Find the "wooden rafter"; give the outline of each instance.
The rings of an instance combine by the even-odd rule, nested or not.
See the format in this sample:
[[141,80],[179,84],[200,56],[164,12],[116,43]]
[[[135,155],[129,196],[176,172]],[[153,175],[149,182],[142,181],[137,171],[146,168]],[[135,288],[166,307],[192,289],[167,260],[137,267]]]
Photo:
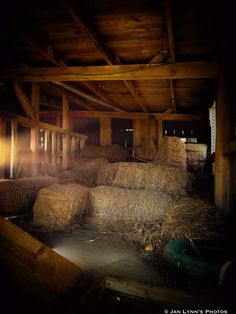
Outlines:
[[112,109],[116,111],[124,111],[124,110],[116,106],[114,106],[111,104],[109,104],[98,98],[90,95],[85,92],[77,87],[76,88],[67,83],[62,82],[58,82],[54,81],[53,83],[65,89],[89,100],[99,104],[110,109]]
[[[35,40],[35,36],[26,35],[26,33],[20,32],[18,32],[18,36],[22,38],[24,40],[29,43],[34,47],[39,50],[42,55],[52,61],[55,65],[60,66],[68,66],[68,58],[62,53],[49,43],[47,43],[41,39],[37,36],[37,41]],[[83,100],[79,100],[78,97],[77,97],[73,95],[69,95],[69,93],[67,93],[67,97],[72,101],[79,105],[85,109],[93,110],[94,108],[84,101]],[[108,97],[104,91],[103,93],[103,97],[101,97],[101,92],[100,95],[95,94],[103,100],[105,96],[108,100]],[[111,105],[118,106],[114,103],[111,103]]]
[[[61,87],[55,85],[51,83],[45,83],[47,84],[43,84],[43,89],[44,87],[45,91],[49,93],[52,92],[56,95],[63,97],[64,94],[69,100],[83,108],[87,110],[95,110],[95,107],[91,105],[87,102],[85,100],[81,99],[74,94],[73,94],[69,92],[65,89]],[[62,109],[61,106],[60,109]]]
[[171,79],[213,78],[217,77],[218,71],[218,66],[216,62],[183,62],[167,64],[139,64],[123,65],[101,66],[88,66],[68,67],[58,68],[60,67],[40,68],[22,68],[1,70],[0,80],[37,81],[39,82],[46,81],[94,81],[127,80],[148,80]]
[[33,120],[35,117],[34,112],[30,102],[23,88],[22,84],[18,82],[14,82],[13,84],[14,90],[19,101],[25,112],[27,116],[31,117]]
[[[68,1],[64,0],[62,0],[62,3],[64,7],[69,14],[71,16],[78,26],[84,33],[87,37],[94,45],[98,51],[99,51],[103,58],[107,63],[109,65],[121,64],[121,62],[118,56],[114,56],[114,59],[112,53],[104,44],[98,36],[85,22],[79,15]],[[129,82],[125,81],[124,80],[124,84],[131,94],[135,100],[144,112],[147,112],[147,108],[146,106],[141,99],[135,87],[135,86],[134,82],[130,81]]]
[[60,66],[64,66],[68,65],[68,61],[66,57],[59,51],[49,42],[44,39],[40,38],[39,35],[35,36],[35,34],[28,34],[24,31],[16,31],[18,37],[22,38],[25,42],[29,43],[32,47],[36,48],[43,56],[52,61],[55,65]]
[[[176,62],[175,52],[174,39],[173,22],[171,8],[170,0],[164,0],[164,8],[166,21],[168,37],[169,48],[170,60],[172,63]],[[173,112],[176,113],[176,100],[174,88],[174,83],[173,79],[170,79],[169,81],[170,91],[171,105],[173,109]]]

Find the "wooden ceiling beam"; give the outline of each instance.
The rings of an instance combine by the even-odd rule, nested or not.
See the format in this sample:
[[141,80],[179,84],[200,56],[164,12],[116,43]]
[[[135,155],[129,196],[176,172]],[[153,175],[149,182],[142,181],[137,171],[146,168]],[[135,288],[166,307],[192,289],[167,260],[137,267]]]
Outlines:
[[[84,33],[87,37],[94,45],[98,51],[99,51],[103,58],[107,63],[109,65],[121,64],[120,58],[117,56],[113,56],[112,52],[104,45],[101,40],[98,36],[91,28],[88,24],[86,24],[75,10],[68,1],[64,0],[62,0],[62,3],[64,7],[69,14],[71,16],[78,26]],[[125,81],[124,80],[124,84],[131,94],[135,100],[144,112],[147,112],[147,108],[146,106],[141,99],[135,87],[134,82],[130,81],[129,82]]]
[[148,80],[171,79],[182,79],[205,78],[213,78],[217,77],[218,71],[218,67],[217,63],[204,61],[205,62],[183,62],[167,64],[139,64],[123,65],[101,66],[88,66],[68,67],[58,68],[60,67],[38,68],[28,68],[6,69],[1,71],[0,76],[0,80],[32,81],[59,81],[94,81],[127,80]]
[[33,109],[31,104],[23,88],[22,84],[18,82],[14,82],[13,85],[14,90],[17,97],[21,105],[25,112],[25,114],[33,119],[35,118]]
[[150,117],[151,116],[156,118],[156,120],[177,121],[199,121],[202,119],[202,115],[184,114],[176,114],[154,113],[150,113],[122,112],[114,112],[94,111],[71,111],[71,114],[76,117],[93,118],[99,118],[130,119],[149,119]]
[[90,95],[81,90],[77,87],[76,88],[67,83],[62,82],[58,82],[54,81],[53,83],[58,86],[59,86],[84,98],[99,104],[103,106],[116,111],[120,111],[120,112],[124,111],[124,110],[116,106],[114,106],[111,104],[109,104],[98,98]]

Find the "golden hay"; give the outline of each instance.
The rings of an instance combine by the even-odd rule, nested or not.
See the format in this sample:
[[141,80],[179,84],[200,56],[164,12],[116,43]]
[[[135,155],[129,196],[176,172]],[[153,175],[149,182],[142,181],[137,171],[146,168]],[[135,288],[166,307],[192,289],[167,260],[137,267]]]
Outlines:
[[103,185],[112,186],[114,180],[119,168],[119,164],[121,163],[110,163],[101,167],[98,171],[96,179],[96,185]]
[[22,214],[32,210],[33,205],[36,198],[39,190],[42,188],[49,186],[53,184],[58,183],[58,179],[49,176],[47,177],[34,177],[15,179],[6,179],[0,180],[0,214],[4,216],[9,216]]
[[73,227],[78,221],[82,217],[88,215],[88,200],[89,188],[84,187],[77,184],[71,184],[67,185],[53,185],[40,191],[35,203],[33,210],[34,218],[34,222],[38,225],[49,230],[61,230]]
[[161,144],[156,157],[155,159],[159,164],[167,166],[176,167],[177,167],[183,170],[186,170],[186,155],[185,144],[177,137],[170,137],[166,136],[162,138]]
[[139,248],[144,249],[147,245],[151,244],[153,248],[159,252],[164,249],[165,245],[171,240],[189,238],[196,239],[208,240],[224,238],[226,233],[226,225],[220,213],[211,202],[205,199],[196,199],[187,197],[181,199],[175,203],[171,202],[165,208],[160,218],[154,218],[150,221],[144,220],[127,220],[125,216],[118,219],[117,221],[100,219],[92,220],[93,223],[106,234],[114,233],[118,234],[127,240],[136,243]]
[[187,143],[186,145],[187,163],[187,169],[188,171],[197,172],[202,171],[205,165],[206,160],[207,156],[207,145],[203,144],[191,144]]
[[168,208],[165,212],[162,223],[162,234],[167,240],[184,238],[186,237],[202,239],[206,240],[223,236],[225,228],[224,220],[220,213],[214,205],[209,200],[203,199],[197,199],[188,197],[179,200],[174,206]]
[[186,194],[185,188],[187,183],[187,173],[178,168],[172,167],[165,167],[160,165],[148,163],[121,162],[116,164],[112,168],[110,165],[106,165],[99,170],[97,178],[97,184],[110,185],[116,187],[131,189],[143,190],[144,189],[149,190],[153,190],[166,193],[171,195],[175,197],[185,196]]
[[114,145],[101,146],[91,145],[85,146],[84,150],[79,154],[80,157],[91,158],[105,158],[110,162],[114,162],[125,161],[128,159],[129,155],[127,150],[126,150],[122,147],[118,145],[114,144]]
[[166,194],[160,192],[145,190],[131,190],[119,188],[103,186],[99,186],[95,188],[90,190],[90,197],[91,207],[93,212],[93,216],[95,220],[101,220],[106,221],[109,223],[115,223],[120,220],[128,222],[130,221],[134,222],[143,221],[152,221],[161,217],[168,206],[173,203],[172,197]]
[[60,173],[56,176],[60,179],[60,183],[66,183],[75,182],[88,187],[92,187],[95,186],[95,183],[98,171],[101,167],[107,164],[109,162],[104,158],[79,158],[74,161],[74,167],[71,169]]

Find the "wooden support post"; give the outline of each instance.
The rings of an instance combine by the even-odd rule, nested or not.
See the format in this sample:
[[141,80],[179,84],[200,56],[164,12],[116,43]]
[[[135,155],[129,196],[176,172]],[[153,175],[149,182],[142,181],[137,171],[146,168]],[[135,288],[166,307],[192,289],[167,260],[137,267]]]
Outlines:
[[69,116],[69,101],[67,97],[65,96],[63,96],[63,115],[62,120],[63,128],[67,130],[68,132],[68,133],[63,135],[63,169],[67,169],[69,164],[68,156],[69,154]]
[[111,119],[107,118],[101,118],[100,121],[100,145],[103,146],[107,145],[111,145],[112,140],[111,139]]
[[230,102],[229,104],[230,97],[228,97],[228,86],[226,86],[224,69],[222,68],[220,72],[218,83],[218,95],[216,105],[216,127],[217,131],[216,138],[215,168],[215,204],[225,215],[229,215],[230,211],[230,160],[229,156],[223,156],[225,146],[230,140]]
[[163,136],[163,120],[158,120],[157,123],[157,143],[158,149],[159,149]]
[[145,121],[137,119],[135,120],[133,120],[133,142],[134,152],[134,156],[140,157],[144,157],[144,153],[145,137],[145,130],[143,122]]
[[[31,129],[30,150],[32,155],[32,168],[31,172],[32,176],[36,176],[38,173],[38,138],[39,130],[38,126],[36,126],[31,128]],[[31,88],[31,103],[34,115],[35,121],[37,124],[39,121],[39,114],[40,90],[39,85],[37,82],[33,82]]]
[[0,116],[0,179],[3,178],[4,178],[5,162],[5,144],[6,126],[6,121],[2,118]]
[[11,139],[10,156],[10,178],[14,178],[15,174],[16,174],[17,162],[17,124],[15,121],[11,121]]
[[148,128],[147,136],[148,134],[148,145],[146,153],[146,157],[152,159],[154,158],[157,152],[157,122],[155,118],[155,117],[150,116],[152,117],[148,120],[147,130]]

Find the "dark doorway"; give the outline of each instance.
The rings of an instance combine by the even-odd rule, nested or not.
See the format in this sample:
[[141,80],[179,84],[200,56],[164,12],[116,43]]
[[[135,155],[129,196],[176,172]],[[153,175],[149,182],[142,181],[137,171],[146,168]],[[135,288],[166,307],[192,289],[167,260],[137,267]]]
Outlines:
[[118,119],[112,119],[111,123],[112,135],[112,144],[118,144],[124,147],[124,148],[128,148],[133,146],[133,120],[125,119],[126,120]]

